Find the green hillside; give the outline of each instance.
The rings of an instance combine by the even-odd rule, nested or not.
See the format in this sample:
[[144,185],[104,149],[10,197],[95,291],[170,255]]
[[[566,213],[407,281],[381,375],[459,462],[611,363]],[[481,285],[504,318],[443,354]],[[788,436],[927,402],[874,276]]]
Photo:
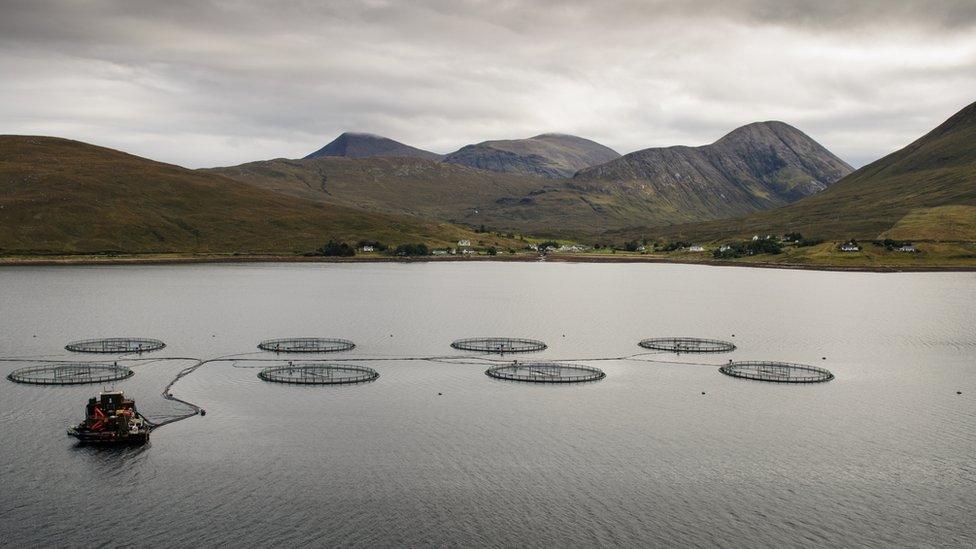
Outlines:
[[303,253],[315,249],[333,236],[345,240],[374,239],[389,243],[420,242],[445,245],[461,238],[477,239],[475,234],[457,226],[410,217],[363,212],[352,208],[309,201],[258,188],[211,173],[190,170],[75,141],[49,137],[0,136],[0,254],[125,252],[129,253]]
[[593,193],[569,188],[564,181],[478,169],[456,164],[437,162],[416,158],[346,158],[324,157],[298,160],[279,159],[249,163],[237,166],[207,170],[265,189],[288,195],[375,212],[402,214],[464,224],[470,227],[486,226],[490,229],[553,237],[580,237],[598,234],[609,228],[618,228],[633,224],[635,220],[656,220],[663,216],[679,215],[682,221],[702,218],[636,203],[605,193]]

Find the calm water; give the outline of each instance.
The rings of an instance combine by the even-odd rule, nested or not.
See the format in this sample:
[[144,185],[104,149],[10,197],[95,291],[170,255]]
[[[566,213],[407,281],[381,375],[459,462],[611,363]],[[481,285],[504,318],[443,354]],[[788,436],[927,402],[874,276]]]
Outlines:
[[[898,274],[836,273],[669,265],[449,263],[432,264],[144,266],[0,269],[0,356],[66,355],[61,347],[71,339],[118,335],[158,337],[170,344],[157,357],[265,356],[254,349],[261,338],[306,335],[347,337],[360,345],[342,357],[384,358],[458,355],[448,344],[460,336],[509,335],[544,339],[551,349],[532,357],[566,359],[618,357],[637,353],[641,338],[679,334],[732,339],[740,346],[732,355],[652,355],[643,359],[587,362],[608,372],[600,382],[569,386],[536,386],[489,379],[482,364],[395,360],[369,362],[382,376],[371,384],[339,387],[294,387],[261,382],[250,363],[209,363],[175,385],[174,394],[204,407],[209,413],[160,428],[145,448],[116,449],[77,447],[63,430],[82,416],[84,401],[100,387],[31,387],[0,380],[0,544],[12,546],[364,545],[615,546],[974,546],[976,530],[976,273]],[[716,371],[728,358],[785,360],[827,366],[838,378],[826,384],[795,386],[735,380]],[[152,417],[181,411],[158,395],[169,379],[190,361],[161,361],[132,366],[137,375],[119,384]],[[23,364],[2,362],[2,375]]]

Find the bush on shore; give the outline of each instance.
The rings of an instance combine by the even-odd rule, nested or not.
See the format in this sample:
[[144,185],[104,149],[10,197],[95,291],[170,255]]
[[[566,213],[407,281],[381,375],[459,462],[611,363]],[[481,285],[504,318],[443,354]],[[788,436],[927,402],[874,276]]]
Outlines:
[[347,257],[355,255],[355,249],[347,243],[338,241],[334,239],[330,239],[328,243],[327,243],[318,250],[319,255],[330,257]]
[[430,255],[430,250],[425,244],[419,243],[412,243],[410,244],[401,244],[396,247],[394,251],[394,255],[399,256],[425,256]]

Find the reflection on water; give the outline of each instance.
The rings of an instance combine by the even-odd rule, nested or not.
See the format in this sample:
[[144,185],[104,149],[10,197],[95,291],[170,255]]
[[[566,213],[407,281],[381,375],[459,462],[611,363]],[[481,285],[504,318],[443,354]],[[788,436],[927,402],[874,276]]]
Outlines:
[[[206,414],[160,428],[146,447],[79,447],[63,431],[82,417],[86,400],[99,386],[39,387],[0,382],[0,482],[0,530],[9,545],[493,545],[497,546],[688,545],[786,546],[919,545],[972,546],[976,540],[976,404],[976,312],[976,275],[969,273],[905,274],[837,273],[664,265],[451,263],[434,264],[152,266],[0,269],[0,356],[61,355],[66,341],[112,335],[157,337],[169,344],[156,360],[129,363],[137,375],[118,384],[150,418],[181,414],[186,408],[159,397],[166,384],[195,357],[276,358],[255,348],[264,338],[289,336],[343,337],[357,342],[356,350],[326,358],[350,358],[381,373],[376,382],[349,386],[291,386],[260,381],[253,362],[209,362],[174,386],[173,394],[208,409]],[[575,359],[606,372],[606,378],[593,383],[554,385],[496,381],[485,375],[486,362],[449,347],[458,338],[497,335],[541,339],[550,346],[531,360]],[[829,368],[837,379],[814,385],[769,384],[731,378],[717,371],[729,359],[798,362]],[[658,354],[617,360],[597,360],[640,354],[639,340],[670,335],[728,339],[739,345],[735,353],[710,356]],[[431,361],[401,360],[422,356],[457,357]],[[15,368],[14,363],[0,363],[2,376]],[[93,503],[106,509],[91,520]]]

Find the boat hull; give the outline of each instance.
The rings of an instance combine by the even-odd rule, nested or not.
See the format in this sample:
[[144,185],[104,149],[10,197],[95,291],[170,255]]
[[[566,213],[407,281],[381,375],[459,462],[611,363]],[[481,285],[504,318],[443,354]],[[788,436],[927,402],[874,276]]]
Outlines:
[[77,439],[82,443],[99,444],[142,444],[149,441],[149,431],[120,435],[114,432],[98,431],[100,432],[85,431],[73,428],[67,431],[67,434]]

